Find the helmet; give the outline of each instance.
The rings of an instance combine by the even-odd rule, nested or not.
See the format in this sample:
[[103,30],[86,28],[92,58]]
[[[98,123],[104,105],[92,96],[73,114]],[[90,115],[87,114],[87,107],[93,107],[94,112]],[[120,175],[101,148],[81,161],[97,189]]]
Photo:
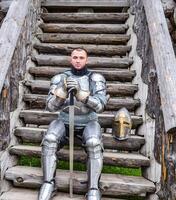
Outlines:
[[131,117],[127,109],[125,108],[123,108],[119,110],[116,114],[114,119],[113,128],[112,132],[115,139],[119,140],[123,140],[128,139],[128,137],[130,133],[132,125]]

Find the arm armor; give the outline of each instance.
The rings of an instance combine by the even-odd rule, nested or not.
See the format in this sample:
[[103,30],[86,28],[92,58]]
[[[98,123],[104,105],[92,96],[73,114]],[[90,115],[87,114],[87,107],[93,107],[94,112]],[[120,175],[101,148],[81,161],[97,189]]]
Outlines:
[[61,108],[65,101],[65,99],[59,97],[54,95],[54,92],[58,87],[64,90],[64,79],[66,76],[64,74],[60,74],[55,76],[51,79],[51,84],[47,100],[46,102],[47,108],[49,111],[54,112]]
[[103,76],[97,73],[93,73],[90,78],[91,90],[92,95],[89,96],[87,100],[86,104],[96,112],[99,113],[103,112],[104,108],[107,103],[106,92],[106,82]]

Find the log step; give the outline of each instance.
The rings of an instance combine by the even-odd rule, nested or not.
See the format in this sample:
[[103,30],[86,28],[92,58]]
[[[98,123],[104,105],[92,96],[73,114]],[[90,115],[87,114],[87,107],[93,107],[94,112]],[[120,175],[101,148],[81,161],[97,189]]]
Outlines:
[[[107,83],[107,93],[111,95],[121,96],[119,95],[127,96],[134,95],[137,90],[138,90],[138,86],[134,84],[126,83]],[[48,94],[50,85],[50,81],[34,80],[30,81],[26,81],[25,84],[25,85],[30,87],[32,92],[33,93],[44,94]]]
[[[107,195],[110,197],[114,197],[122,195],[131,195],[129,196],[137,195],[141,195],[145,193],[151,193],[155,192],[155,185],[151,182],[147,180],[142,177],[126,176],[115,174],[102,174],[100,182],[100,186],[103,195]],[[41,186],[42,180],[42,176],[41,169],[39,168],[19,166],[15,166],[15,167],[10,168],[6,171],[5,176],[7,180],[11,180],[15,186],[29,188],[38,188]],[[85,188],[87,188],[86,184],[84,184],[86,180],[86,173],[82,172],[78,172],[74,171],[73,177],[74,176],[73,182],[74,192],[76,193],[80,193],[85,194],[87,189]],[[69,171],[65,170],[57,170],[56,173],[56,185],[60,192],[61,191],[68,191],[69,187]]]
[[[132,81],[136,74],[137,73],[133,70],[123,69],[112,69],[103,68],[99,69],[90,69],[89,71],[96,73],[100,73],[101,74],[105,77],[106,81],[116,81],[127,82]],[[37,77],[43,77],[48,78],[49,81],[53,76],[54,76],[61,73],[66,72],[64,71],[71,69],[69,68],[60,67],[46,66],[43,67],[41,66],[37,67],[30,67],[29,69],[29,73],[30,73]],[[137,91],[138,88],[137,85],[132,85],[134,86],[134,90]]]
[[[24,110],[20,112],[20,118],[23,119],[26,124],[30,124],[41,125],[47,125],[53,120],[58,118],[59,112],[51,112],[40,110]],[[114,114],[113,114],[110,112],[105,112],[103,113],[98,115],[99,122],[102,128],[112,128],[112,126],[114,118]],[[133,115],[131,116],[132,120],[132,128],[135,128],[142,124],[143,120],[141,116]]]
[[[0,200],[25,200],[23,199],[30,200],[36,200],[38,196],[38,191],[29,189],[25,189],[13,188],[11,190],[2,194],[2,196],[0,196]],[[70,197],[68,193],[65,193],[57,192],[56,196],[53,197],[52,200],[70,200]],[[85,200],[85,196],[84,195],[80,195],[74,194],[72,200]],[[122,200],[124,199],[119,199],[115,198],[115,199],[111,197],[111,198],[106,197],[102,197],[102,200]]]
[[[92,68],[129,68],[133,61],[131,58],[126,57],[122,58],[118,58],[98,57],[89,57],[87,65],[88,69],[89,67]],[[70,67],[70,65],[69,56],[63,56],[49,55],[41,54],[39,55],[32,56],[33,61],[36,61],[38,65],[49,66],[69,67]]]
[[[110,134],[103,133],[102,135],[104,148],[107,149],[119,150],[130,151],[138,151],[145,142],[145,141],[144,137],[134,135],[130,135],[128,139],[123,141],[119,141],[114,139],[112,135]],[[41,143],[43,137],[47,130],[47,129],[36,128],[28,127],[17,127],[14,132],[15,136],[19,137],[23,142],[36,143]],[[75,144],[80,145],[82,145],[81,144],[80,140],[75,140]]]
[[122,34],[127,32],[128,26],[127,24],[74,24],[69,24],[63,23],[65,24],[59,23],[41,23],[39,27],[43,30],[44,33],[82,33],[89,33],[94,34],[92,33],[103,34]]
[[113,56],[117,55],[124,56],[131,50],[131,46],[115,45],[103,45],[79,44],[69,44],[45,43],[36,43],[35,45],[34,43],[34,48],[38,50],[40,54],[41,53],[47,53],[52,54],[50,53],[55,53],[63,55],[70,55],[71,51],[76,48],[81,48],[86,49],[87,53],[88,51],[89,56],[92,55],[109,56]]
[[[105,110],[118,111],[119,109],[124,107],[130,111],[134,111],[136,108],[140,106],[140,101],[139,99],[127,98],[110,98],[105,109]],[[46,103],[47,95],[37,94],[24,94],[23,99],[24,101],[29,103],[30,108],[35,109],[44,109],[46,107]]]
[[70,23],[113,23],[111,22],[118,23],[125,23],[129,16],[129,14],[127,13],[42,13],[41,16],[44,22],[61,23],[59,22]]
[[[143,156],[139,154],[126,153],[108,152],[105,151],[103,154],[103,161],[104,165],[118,166],[129,167],[136,167],[134,168],[142,167],[146,167],[150,165],[150,160],[146,157]],[[31,157],[32,156],[37,157],[41,157],[41,147],[36,146],[18,145],[17,145],[10,148],[10,152],[12,155],[25,156]],[[87,156],[84,150],[76,150],[75,148],[74,153],[74,161],[76,162],[80,162],[84,164],[86,163],[86,160]],[[59,160],[69,161],[69,150],[65,149],[61,149],[58,153],[57,151],[57,156]]]
[[53,8],[62,7],[84,7],[84,8],[86,7],[91,8],[89,7],[95,8],[99,7],[101,8],[105,7],[105,8],[109,7],[112,8],[125,7],[129,7],[130,5],[128,0],[101,0],[103,1],[95,0],[90,0],[92,1],[84,0],[45,0],[44,2],[43,0],[41,5],[45,7],[55,7]]
[[121,44],[125,44],[129,41],[130,37],[130,35],[122,34],[90,34],[80,33],[82,34],[74,33],[70,33],[72,34],[66,33],[59,33],[61,34],[55,33],[44,33],[42,34],[37,34],[37,38],[42,42],[49,43],[69,43],[76,44],[74,43],[85,44]]

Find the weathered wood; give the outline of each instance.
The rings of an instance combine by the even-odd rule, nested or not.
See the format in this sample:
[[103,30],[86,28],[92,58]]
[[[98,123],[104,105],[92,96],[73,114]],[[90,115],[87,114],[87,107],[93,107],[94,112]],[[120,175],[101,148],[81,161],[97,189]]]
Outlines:
[[2,10],[2,11],[7,13],[8,10],[12,2],[12,0],[4,0],[6,1],[2,0],[1,0],[0,5],[0,10]]
[[[130,84],[124,83],[108,83],[107,81],[107,93],[111,95],[121,96],[119,95],[127,96],[134,95],[134,94],[137,90],[137,85]],[[38,81],[33,80],[35,81],[28,81],[24,84],[27,86],[30,86],[31,88],[32,93],[48,94],[50,85],[50,81]]]
[[41,16],[45,23],[46,22],[67,22],[84,23],[105,23],[110,22],[123,23],[128,19],[129,15],[128,13],[41,13]]
[[[125,107],[126,108],[130,111],[134,111],[139,105],[140,107],[140,100],[129,98],[110,98],[108,102],[105,110],[117,111],[118,110],[121,108]],[[35,94],[24,94],[23,99],[24,101],[29,103],[29,107],[33,109],[35,108],[40,109],[44,109],[46,107],[46,103],[47,95]]]
[[[103,195],[107,195],[113,197],[124,195],[132,196],[135,195],[141,195],[147,192],[152,193],[155,191],[155,185],[142,177],[126,176],[114,174],[102,174],[100,182],[100,186]],[[13,181],[13,185],[20,187],[33,188],[37,188],[41,185],[42,181],[42,178],[41,169],[37,168],[18,166],[11,168],[6,171],[6,179]],[[60,192],[61,191],[68,191],[69,187],[69,171],[63,170],[57,170],[56,175],[56,185]],[[87,189],[87,185],[82,183],[86,181],[86,174],[83,172],[76,172],[75,170],[73,177],[74,177],[73,182],[74,192],[77,193],[85,193]]]
[[[116,166],[131,167],[144,167],[149,166],[150,161],[149,160],[148,158],[143,156],[139,154],[126,153],[108,152],[105,151],[103,154],[103,164],[106,165]],[[41,157],[41,147],[33,146],[21,145],[17,145],[10,148],[10,152],[12,155],[33,157]],[[87,155],[84,150],[76,150],[75,148],[74,153],[74,161],[76,162],[80,162],[84,164],[86,163]],[[69,161],[69,150],[65,149],[61,149],[61,150],[57,152],[57,156],[59,160]]]
[[12,2],[12,3],[4,21],[4,22],[1,27],[0,32],[1,37],[0,38],[1,47],[0,48],[0,66],[1,64],[0,73],[0,94],[2,90],[2,89],[6,76],[7,73],[10,67],[12,57],[14,53],[16,46],[18,40],[20,35],[21,29],[24,23],[30,1],[28,0],[24,0],[23,4],[21,4],[19,0]]
[[[32,200],[37,199],[38,195],[38,191],[29,189],[13,188],[11,190],[2,194],[1,199],[2,200],[21,200],[28,199]],[[67,193],[65,193],[57,192],[56,196],[55,196],[51,199],[56,200],[70,200],[69,194]],[[72,200],[85,200],[85,196],[84,195],[80,195],[74,194]],[[119,199],[115,198],[115,199],[111,197],[111,198],[106,197],[102,197],[102,200],[122,200],[124,199]]]
[[38,43],[34,44],[34,46],[35,50],[36,49],[41,53],[58,53],[64,55],[70,55],[71,51],[76,48],[85,48],[89,55],[98,55],[105,56],[122,55],[126,55],[131,50],[131,46],[129,46],[123,45],[125,46],[119,45],[97,45],[85,44],[87,45],[81,44],[68,44],[42,43]]
[[6,78],[6,80],[4,86],[2,90],[2,93],[0,93],[0,139],[0,151],[2,151],[6,149],[10,142],[10,109],[11,109],[10,102],[11,98],[10,85],[10,74],[8,74]]
[[84,34],[86,33],[79,34],[73,33],[71,34],[67,33],[63,34],[63,33],[58,34],[54,33],[45,33],[37,35],[37,37],[40,41],[50,43],[71,43],[90,44],[126,44],[130,38],[130,36],[125,34]]
[[96,0],[97,1],[88,0],[90,1],[83,0],[85,1],[79,0],[49,0],[45,0],[44,2],[43,0],[42,6],[49,7],[80,7],[106,7],[104,8],[111,7],[129,7],[129,3],[128,0],[102,0],[101,2]]
[[[47,111],[33,110],[23,110],[25,111],[21,111],[20,116],[21,120],[22,118],[26,124],[47,125],[52,121],[52,120],[57,119],[59,112],[52,113]],[[109,113],[105,112],[107,113],[98,114],[99,123],[100,123],[102,127],[107,128],[112,128],[113,118],[114,120],[114,114]],[[132,115],[132,128],[136,128],[137,127],[141,124],[142,124],[143,120],[141,116],[138,116]]]
[[44,33],[79,33],[77,34],[84,33],[89,33],[94,34],[92,33],[103,34],[119,34],[126,33],[127,29],[128,29],[128,25],[124,24],[74,24],[69,24],[63,23],[65,24],[57,23],[43,23],[41,24],[40,25],[41,30],[42,29]]
[[176,108],[175,104],[176,100],[176,70],[175,66],[176,64],[176,60],[172,45],[172,44],[163,10],[162,5],[160,0],[155,0],[155,3],[151,0],[145,1],[143,1],[147,18],[148,24],[151,40],[154,56],[154,61],[155,61],[158,78],[159,87],[160,91],[161,99],[161,104],[163,113],[165,128],[166,132],[176,132]]
[[[94,68],[115,68],[127,68],[133,63],[132,59],[131,59],[127,57],[121,58],[117,58],[95,57],[89,57],[87,67]],[[47,65],[63,67],[70,67],[71,63],[70,65],[69,57],[67,56],[61,56],[51,55],[39,54],[41,55],[36,55],[31,58],[35,61],[36,61],[38,65],[42,65],[47,66]]]
[[172,17],[171,16],[173,13],[174,9],[176,5],[176,2],[175,4],[174,0],[161,0],[165,15],[168,17]]
[[[124,69],[111,69],[103,68],[99,69],[93,68],[95,69],[90,69],[91,72],[99,73],[103,75],[105,77],[106,81],[119,81],[123,82],[128,81],[133,81],[131,80],[135,77],[136,73],[134,70]],[[46,77],[49,79],[53,77],[53,76],[64,72],[65,71],[70,69],[71,68],[67,68],[61,67],[63,68],[48,66],[44,67],[40,66],[38,67],[30,67],[29,69],[29,73],[30,73],[37,77]],[[135,91],[137,90],[137,86],[136,84],[135,90]]]
[[[102,134],[104,148],[107,149],[121,150],[130,151],[135,151],[139,150],[144,143],[145,143],[145,139],[144,138],[140,136],[130,135],[128,139],[123,141],[115,140],[111,134],[104,134],[106,133]],[[23,142],[36,143],[41,143],[43,137],[47,130],[47,129],[36,128],[26,127],[17,127],[14,132],[15,136],[19,137]],[[75,144],[80,145],[81,145],[81,142],[79,140],[75,140]]]

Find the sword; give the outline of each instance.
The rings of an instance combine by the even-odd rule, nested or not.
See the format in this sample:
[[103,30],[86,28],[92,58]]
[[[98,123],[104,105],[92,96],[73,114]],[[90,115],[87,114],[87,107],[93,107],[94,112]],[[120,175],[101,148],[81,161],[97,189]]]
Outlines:
[[70,198],[73,198],[73,162],[74,156],[73,158],[74,142],[74,91],[73,89],[69,91],[70,98],[69,113],[69,151],[70,157],[69,161],[70,169],[70,177],[69,181],[70,189]]

